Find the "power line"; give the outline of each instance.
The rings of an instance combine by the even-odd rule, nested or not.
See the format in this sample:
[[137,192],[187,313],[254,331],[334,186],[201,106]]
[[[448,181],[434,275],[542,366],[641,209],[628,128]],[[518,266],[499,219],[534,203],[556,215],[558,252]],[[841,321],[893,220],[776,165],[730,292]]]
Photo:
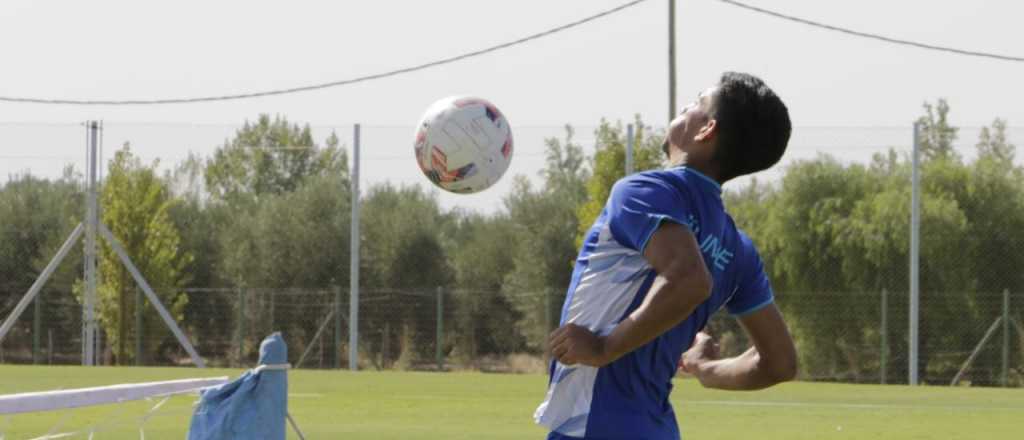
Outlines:
[[515,40],[455,56],[418,65],[375,74],[312,85],[266,91],[216,96],[162,99],[130,100],[85,100],[32,98],[0,96],[0,101],[18,103],[79,105],[150,105],[195,103],[236,100],[297,93],[347,85],[401,75],[455,62],[508,48],[564,31],[621,11],[646,1],[647,0],[633,0],[611,9],[553,28]]
[[782,19],[807,25],[865,38],[873,39],[885,42],[950,53],[1001,60],[1005,61],[1024,62],[1024,57],[1009,56],[983,52],[965,50],[893,38],[876,34],[861,32],[804,19],[745,4],[734,0],[718,0],[724,3],[741,8]]

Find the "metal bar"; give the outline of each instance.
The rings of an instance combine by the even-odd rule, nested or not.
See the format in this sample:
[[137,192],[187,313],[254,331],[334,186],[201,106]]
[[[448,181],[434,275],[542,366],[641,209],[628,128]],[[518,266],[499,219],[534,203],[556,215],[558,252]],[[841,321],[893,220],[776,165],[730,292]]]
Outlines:
[[443,339],[443,290],[441,286],[437,287],[436,298],[437,311],[436,320],[436,336],[435,340],[436,356],[436,360],[438,371],[443,371],[444,366],[443,349],[442,351]]
[[671,122],[674,118],[677,112],[676,105],[676,66],[675,21],[675,0],[668,0],[669,6],[668,44],[669,48],[669,114],[668,121]]
[[358,316],[359,310],[359,261],[360,243],[359,222],[360,218],[359,213],[360,198],[359,189],[360,149],[360,124],[355,124],[354,129],[353,158],[353,164],[351,180],[351,206],[350,263],[349,346],[349,369],[353,371],[358,370],[358,326],[359,320]]
[[887,384],[887,366],[889,346],[888,345],[888,310],[888,296],[887,289],[882,289],[881,298],[881,311],[880,334],[881,338],[880,361],[880,384]]
[[245,309],[245,289],[240,287],[238,290],[238,313],[236,326],[237,328],[238,362],[239,366],[243,365],[244,352],[245,316],[246,318]]
[[1003,323],[1003,336],[1002,359],[1001,382],[1003,387],[1008,387],[1008,381],[1009,358],[1010,344],[1010,321],[1009,312],[1010,304],[1009,289],[1003,291],[1003,311],[1002,315]]
[[104,224],[100,223],[99,226],[100,231],[103,236],[118,255],[137,283],[142,289],[151,303],[182,346],[187,351],[195,365],[200,368],[205,368],[205,363],[169,313],[163,305],[148,283],[131,260],[123,248],[110,231]]
[[99,126],[96,121],[88,121],[89,143],[87,158],[87,178],[85,232],[85,250],[84,274],[85,282],[83,320],[83,365],[96,365],[97,328],[96,324],[97,280],[97,255],[96,239],[98,216],[96,185],[97,154]]
[[37,295],[40,290],[83,233],[83,226],[80,222],[62,245],[55,256],[48,264],[27,292],[17,304],[0,327],[0,342],[2,342],[12,327],[15,322]]
[[271,290],[267,293],[269,297],[269,321],[270,327],[268,333],[273,333],[275,326],[275,314],[276,294],[276,290]]
[[909,385],[918,385],[919,315],[919,254],[920,232],[920,150],[919,146],[920,130],[920,123],[915,122],[913,128],[912,182],[911,219],[910,260],[909,264],[910,278],[909,333]]
[[40,363],[41,333],[42,309],[42,301],[43,297],[40,293],[33,302],[34,306],[34,311],[32,337],[32,363],[36,364]]
[[141,290],[136,286],[135,293],[136,293],[135,298],[135,351],[134,362],[136,366],[141,366],[143,362],[142,354],[143,352],[143,327],[144,323],[143,318],[143,295]]
[[334,336],[331,353],[333,357],[333,369],[340,369],[341,355],[340,349],[342,340],[342,317],[341,290],[340,286],[333,286],[335,307],[334,308],[335,327]]
[[1002,321],[1002,317],[998,317],[992,324],[986,332],[982,339],[974,349],[962,366],[949,385],[954,386],[957,384],[968,369],[989,339],[992,337],[998,328],[1001,321]]
[[306,349],[299,358],[294,367],[296,369],[300,368],[307,357],[312,350],[313,347],[317,345],[316,342],[329,323],[331,322],[335,315],[335,311],[332,309],[325,318],[320,326],[319,326],[312,339],[311,338],[312,343],[308,344]]
[[552,289],[547,287],[544,291],[544,331],[541,335],[546,336],[542,338],[544,346],[543,359],[545,365],[550,364],[550,347],[547,336],[553,330],[552,315]]
[[297,424],[292,417],[290,413],[286,413],[286,418],[300,440],[305,440],[304,434],[302,432],[299,428]]

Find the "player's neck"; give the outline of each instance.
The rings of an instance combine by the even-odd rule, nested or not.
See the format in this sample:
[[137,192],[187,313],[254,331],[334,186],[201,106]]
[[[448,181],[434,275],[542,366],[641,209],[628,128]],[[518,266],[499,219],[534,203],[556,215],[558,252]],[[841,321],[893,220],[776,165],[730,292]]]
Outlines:
[[669,156],[669,163],[670,167],[684,166],[694,170],[712,179],[720,185],[724,183],[721,179],[718,167],[713,163],[709,161],[701,161],[677,149],[671,149]]

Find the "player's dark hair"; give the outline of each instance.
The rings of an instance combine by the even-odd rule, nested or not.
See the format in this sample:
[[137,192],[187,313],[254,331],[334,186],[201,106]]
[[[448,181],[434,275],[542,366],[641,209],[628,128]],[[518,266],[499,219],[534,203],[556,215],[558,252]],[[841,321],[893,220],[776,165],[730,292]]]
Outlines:
[[714,159],[719,165],[720,177],[723,181],[769,168],[780,160],[786,148],[791,132],[791,124],[786,106],[781,100],[760,78],[744,73],[726,72],[721,76],[713,107],[713,115],[717,123],[717,145]]

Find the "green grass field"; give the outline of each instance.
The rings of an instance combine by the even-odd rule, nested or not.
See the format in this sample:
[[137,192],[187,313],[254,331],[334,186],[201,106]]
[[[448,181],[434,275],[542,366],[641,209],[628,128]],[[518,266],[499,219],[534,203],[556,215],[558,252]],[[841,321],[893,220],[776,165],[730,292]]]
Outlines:
[[[787,440],[800,439],[1020,439],[1024,417],[1024,390],[852,385],[812,383],[794,383],[759,392],[735,393],[706,390],[693,380],[678,381],[673,400],[685,439],[728,439]],[[543,394],[547,378],[537,375],[506,375],[467,373],[434,373],[294,371],[290,372],[290,411],[310,439],[543,439],[546,432],[533,424],[531,416]],[[182,378],[240,374],[240,370],[201,370],[178,368],[109,368],[0,366],[0,394]],[[100,423],[98,439],[138,439],[137,422],[155,402],[142,402],[81,410],[14,416],[0,422],[6,439],[30,438],[44,434],[59,422],[62,433]],[[146,422],[146,439],[181,439],[186,432],[193,397],[176,397]]]

